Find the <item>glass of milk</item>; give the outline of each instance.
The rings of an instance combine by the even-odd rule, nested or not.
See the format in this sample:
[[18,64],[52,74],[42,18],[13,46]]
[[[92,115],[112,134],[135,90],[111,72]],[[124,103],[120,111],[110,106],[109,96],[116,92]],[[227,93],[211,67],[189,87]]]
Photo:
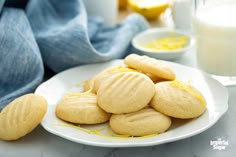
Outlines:
[[232,85],[236,85],[236,0],[194,0],[195,6],[195,11],[193,17],[193,29],[195,37],[196,42],[196,46],[197,56],[198,65],[201,69],[210,74],[224,85],[228,86]]

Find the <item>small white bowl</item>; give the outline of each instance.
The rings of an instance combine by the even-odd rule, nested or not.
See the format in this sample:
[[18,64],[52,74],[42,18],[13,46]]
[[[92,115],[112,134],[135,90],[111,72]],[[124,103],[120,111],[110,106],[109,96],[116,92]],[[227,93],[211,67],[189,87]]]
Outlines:
[[[182,31],[171,28],[152,28],[138,34],[133,38],[132,43],[133,47],[139,52],[136,52],[142,55],[146,55],[154,58],[166,60],[172,60],[176,59],[180,57],[192,47],[194,43],[193,40],[193,38],[188,34]],[[172,50],[156,50],[156,51],[145,48],[145,45],[150,42],[153,41],[157,40],[164,37],[170,36],[171,35],[181,36],[183,35],[187,37],[188,39],[188,41],[185,47],[180,49]]]

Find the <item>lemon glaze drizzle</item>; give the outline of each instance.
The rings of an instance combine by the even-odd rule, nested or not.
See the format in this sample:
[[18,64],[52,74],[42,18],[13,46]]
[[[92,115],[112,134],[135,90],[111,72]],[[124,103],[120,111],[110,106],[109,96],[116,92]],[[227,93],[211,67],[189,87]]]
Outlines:
[[[175,81],[171,81],[170,84],[172,87],[178,88],[187,92],[198,99],[203,106],[206,106],[206,102],[203,96],[198,93],[191,88],[191,87],[187,86],[184,84],[179,80],[173,80]],[[191,81],[188,82],[190,86],[191,86]]]
[[[95,95],[92,93],[92,89],[90,87],[90,89],[84,92],[78,93],[69,93],[64,95],[65,100],[66,99],[69,99],[73,97],[89,96]],[[86,81],[87,82],[89,80],[85,80],[85,81],[77,83],[76,86],[80,87],[84,85]]]
[[[60,126],[69,127],[73,128],[78,129],[89,134],[94,134],[101,137],[105,138],[114,139],[121,139],[119,140],[126,139],[133,139],[131,138],[139,139],[150,138],[155,136],[159,134],[153,134],[142,136],[136,137],[129,135],[121,135],[112,133],[108,128],[102,127],[104,128],[90,129],[92,130],[88,129],[86,129],[79,126],[81,125],[70,124],[61,122],[59,123],[53,123],[53,125]],[[108,135],[103,134],[101,131],[102,131],[105,130],[107,131]]]

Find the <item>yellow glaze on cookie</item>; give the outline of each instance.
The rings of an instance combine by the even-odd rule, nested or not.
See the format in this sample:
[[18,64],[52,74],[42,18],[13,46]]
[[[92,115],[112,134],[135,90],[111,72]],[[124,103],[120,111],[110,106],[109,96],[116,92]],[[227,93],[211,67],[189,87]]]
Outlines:
[[203,96],[199,94],[200,93],[195,90],[192,90],[194,89],[190,86],[188,86],[179,80],[175,80],[171,82],[170,81],[170,85],[173,87],[174,87],[178,88],[187,92],[198,99],[204,107],[206,106],[206,102]]
[[164,82],[158,83],[155,85],[156,89],[156,92],[150,103],[151,106],[158,111],[165,114],[166,115],[173,117],[182,119],[195,118],[201,115],[205,112],[206,108],[206,104],[204,98],[198,90],[188,84],[184,83],[180,83],[177,81],[166,81]]

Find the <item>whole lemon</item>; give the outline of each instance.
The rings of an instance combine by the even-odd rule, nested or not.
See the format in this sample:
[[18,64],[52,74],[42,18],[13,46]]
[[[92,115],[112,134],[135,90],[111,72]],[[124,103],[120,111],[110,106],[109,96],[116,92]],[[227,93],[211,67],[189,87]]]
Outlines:
[[169,6],[169,4],[168,0],[128,0],[128,4],[131,9],[136,12],[144,16],[146,19],[151,20],[158,18]]

